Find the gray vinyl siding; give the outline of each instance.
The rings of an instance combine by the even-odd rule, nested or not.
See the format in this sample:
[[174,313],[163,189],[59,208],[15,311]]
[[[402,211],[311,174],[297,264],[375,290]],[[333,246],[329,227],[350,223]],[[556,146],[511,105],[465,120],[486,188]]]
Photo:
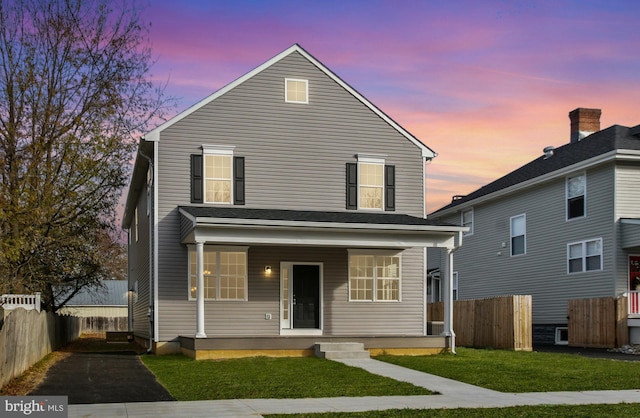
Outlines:
[[[134,295],[133,312],[133,330],[136,335],[145,338],[149,338],[149,319],[147,315],[150,304],[149,295],[149,218],[147,214],[147,195],[145,189],[139,194],[137,204],[139,221],[138,224],[138,240],[132,239],[128,249],[129,253],[129,276],[128,281],[129,289],[133,289],[136,281],[138,281],[138,294]],[[135,220],[134,220],[129,231],[132,237],[135,232]]]
[[[280,263],[285,262],[322,263],[323,279],[322,316],[324,335],[338,336],[343,335],[423,335],[422,307],[424,290],[422,249],[405,250],[402,254],[402,302],[348,302],[348,251],[344,248],[268,247],[250,247],[248,253],[248,301],[205,301],[205,331],[209,337],[249,335],[262,336],[276,336],[280,334]],[[163,287],[167,294],[161,301],[160,318],[161,332],[159,337],[161,341],[171,340],[178,335],[194,335],[196,325],[196,301],[188,301],[187,262],[186,248],[183,254],[184,260],[176,271],[181,279],[169,281]],[[272,274],[267,277],[264,273],[264,265],[272,266]],[[271,320],[264,319],[266,313],[273,315]]]
[[629,163],[618,163],[616,167],[616,219],[623,218],[640,218],[640,165]]
[[[419,149],[368,108],[299,54],[293,53],[161,132],[158,148],[158,279],[159,341],[168,341],[183,333],[193,333],[195,325],[195,302],[186,302],[187,278],[186,247],[180,243],[181,227],[177,206],[190,205],[190,154],[202,153],[201,145],[235,145],[234,155],[245,157],[246,208],[267,208],[345,211],[346,192],[345,163],[357,161],[355,156],[360,153],[384,155],[385,163],[396,167],[396,212],[422,216],[424,202],[423,183],[423,159]],[[264,313],[277,314],[278,292],[272,287],[264,288],[265,284],[258,281],[249,285],[249,303],[207,303],[207,332],[241,334],[248,332],[273,335],[278,329],[278,320],[264,321]],[[284,98],[284,78],[309,79],[309,104],[285,103]],[[349,325],[327,324],[334,333],[366,328]],[[408,323],[394,327],[409,327],[414,332],[415,320],[409,319]],[[309,252],[308,262],[318,258],[316,250]],[[386,313],[392,314],[393,308],[390,304]],[[412,295],[415,291],[409,287],[408,294]],[[250,269],[261,268],[251,264]]]
[[[614,183],[613,166],[607,165],[587,171],[587,217],[566,221],[565,176],[474,207],[474,234],[464,237],[462,247],[454,254],[454,269],[459,275],[459,299],[468,299],[515,294],[530,294],[533,298],[533,322],[539,324],[566,323],[567,301],[573,299],[614,296],[614,273],[616,248],[615,229],[612,215],[614,211]],[[603,242],[603,270],[567,274],[567,243],[602,238]],[[510,256],[510,217],[526,214],[526,255]],[[459,224],[461,215],[457,213],[444,219]]]
[[[620,218],[640,218],[640,181],[640,167],[638,164],[626,163],[618,163],[616,167],[616,196],[615,219],[618,232],[620,228]],[[629,252],[621,248],[622,242],[622,235],[618,234],[618,249],[616,260],[616,295],[629,290],[629,275],[628,264],[630,255],[640,255],[640,250]]]
[[[396,166],[396,211],[417,216],[423,216],[423,195],[422,190],[423,160],[418,148],[331,79],[297,53],[275,64],[162,132],[160,139],[159,163],[161,188],[160,202],[165,202],[168,208],[189,203],[189,154],[200,153],[202,144],[235,146],[234,155],[245,157],[246,171],[246,207],[267,208],[345,210],[345,163],[357,161],[354,155],[361,153],[385,155],[385,163]],[[309,79],[309,104],[284,103],[284,81],[285,77]]]

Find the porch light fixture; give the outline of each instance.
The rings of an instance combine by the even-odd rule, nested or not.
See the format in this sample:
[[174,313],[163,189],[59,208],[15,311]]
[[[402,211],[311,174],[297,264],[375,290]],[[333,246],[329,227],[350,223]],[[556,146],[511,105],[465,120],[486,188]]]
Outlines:
[[272,269],[271,266],[267,265],[266,267],[265,265],[265,273],[267,274],[271,274]]

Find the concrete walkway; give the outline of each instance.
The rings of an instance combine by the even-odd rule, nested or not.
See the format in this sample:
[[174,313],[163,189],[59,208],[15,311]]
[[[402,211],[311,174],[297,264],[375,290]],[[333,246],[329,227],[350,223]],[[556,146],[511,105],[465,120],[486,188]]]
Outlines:
[[575,392],[503,393],[416,371],[371,359],[338,360],[350,366],[360,367],[372,373],[411,383],[439,393],[438,395],[373,397],[346,398],[264,399],[175,402],[152,402],[70,405],[68,418],[83,417],[103,417],[107,418],[126,417],[215,417],[256,418],[267,414],[290,413],[337,412],[356,412],[391,409],[419,409],[505,407],[523,405],[560,404],[595,404],[640,403],[640,390]]

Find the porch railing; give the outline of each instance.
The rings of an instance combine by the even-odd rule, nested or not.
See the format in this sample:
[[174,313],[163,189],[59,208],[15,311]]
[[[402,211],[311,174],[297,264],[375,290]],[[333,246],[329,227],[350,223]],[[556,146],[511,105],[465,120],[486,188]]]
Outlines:
[[23,308],[27,310],[34,310],[40,312],[41,308],[41,292],[37,292],[33,295],[7,294],[0,295],[0,306],[6,310],[10,310],[18,308]]
[[640,291],[634,291],[636,290],[632,291],[629,291],[627,295],[628,297],[628,311],[629,315],[640,316]]

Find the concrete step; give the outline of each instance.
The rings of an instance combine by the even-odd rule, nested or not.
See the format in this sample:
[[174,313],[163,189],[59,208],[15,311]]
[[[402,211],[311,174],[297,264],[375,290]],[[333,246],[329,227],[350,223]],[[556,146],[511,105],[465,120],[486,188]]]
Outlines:
[[316,349],[322,351],[364,351],[364,344],[355,342],[320,342],[315,344]]
[[366,359],[370,358],[370,353],[367,351],[327,351],[322,353],[323,355],[318,357],[332,360],[337,359]]
[[316,343],[314,347],[315,355],[320,358],[335,359],[349,359],[368,358],[370,357],[370,353],[364,349],[364,344],[360,343],[353,343],[347,342],[337,343],[324,342],[320,343]]

